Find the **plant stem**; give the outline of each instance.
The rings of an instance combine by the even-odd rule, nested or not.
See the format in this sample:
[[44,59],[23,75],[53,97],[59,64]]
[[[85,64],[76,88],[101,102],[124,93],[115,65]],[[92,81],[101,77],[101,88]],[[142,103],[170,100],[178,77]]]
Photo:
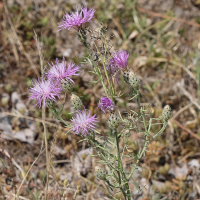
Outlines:
[[[127,196],[128,200],[131,200],[131,196],[129,186],[128,181],[124,172],[121,159],[120,155],[119,144],[119,140],[116,129],[114,132],[116,140],[117,149],[118,161],[118,169],[117,173],[118,172],[119,179],[119,183],[121,186],[121,182],[120,171],[122,172],[122,175],[124,179],[125,182],[126,194],[122,188],[123,191],[122,192],[125,198],[126,198]],[[123,170],[121,171],[120,169],[121,169]],[[128,193],[128,197],[127,195]]]
[[46,189],[45,200],[47,200],[48,186],[49,178],[48,174],[49,168],[48,170],[49,165],[48,152],[48,148],[47,137],[47,133],[45,121],[45,102],[43,99],[42,114],[42,118],[44,130],[45,142],[46,158],[46,168],[47,172],[46,183]]
[[58,114],[59,115],[57,115],[60,120],[68,127],[68,125],[62,117]]
[[61,113],[63,110],[66,98],[66,91],[64,94],[64,98],[61,109],[59,114],[61,114]]
[[[118,174],[118,178],[114,172],[113,174],[114,176],[116,181],[120,183],[120,186],[119,187],[115,187],[115,188],[119,188],[123,194],[125,198],[125,200],[126,200],[126,194],[123,189],[121,185],[121,178],[119,172],[119,170],[116,170]],[[101,148],[99,148],[103,145],[99,144],[100,143],[96,140],[92,141],[89,142],[91,142],[95,145],[93,146],[97,145],[95,146],[100,149],[99,152],[102,158],[106,161],[107,161],[107,160],[103,152],[103,147]],[[107,164],[110,169],[114,169],[115,168],[111,165],[107,163]],[[110,186],[112,185],[110,184],[109,184]]]
[[95,71],[99,77],[101,81],[103,87],[107,97],[108,97],[108,95],[106,87],[103,81],[103,78],[100,72],[99,71],[99,70],[95,62],[93,61],[91,53],[86,42],[83,43],[88,53],[90,58],[92,61],[93,66]]
[[145,143],[142,151],[138,157],[134,167],[131,172],[129,176],[128,177],[128,181],[130,179],[133,173],[137,167],[138,164],[141,158],[145,152],[147,148],[150,141],[151,141],[160,134],[164,131],[167,125],[167,122],[165,121],[161,130],[156,134],[149,140],[145,140],[147,141]]
[[[101,56],[100,55],[102,63],[104,68],[104,70],[107,80],[108,84],[110,88],[110,92],[112,96],[113,98],[114,96],[114,88],[113,88],[111,83],[110,82],[109,78],[105,64],[105,58],[103,58],[99,51],[98,47],[97,47],[95,43],[95,46],[98,52]],[[105,53],[106,55],[106,52]]]
[[137,97],[136,97],[139,109],[139,114],[141,109],[140,100],[140,93],[138,89],[137,91]]

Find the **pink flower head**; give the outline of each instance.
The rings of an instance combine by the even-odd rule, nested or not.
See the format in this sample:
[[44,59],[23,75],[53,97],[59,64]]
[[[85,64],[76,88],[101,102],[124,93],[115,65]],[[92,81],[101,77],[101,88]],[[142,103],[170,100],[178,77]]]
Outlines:
[[61,88],[59,83],[55,81],[49,80],[44,80],[42,77],[41,80],[35,80],[33,83],[33,87],[29,89],[30,93],[30,95],[29,99],[36,99],[37,101],[35,105],[36,106],[38,105],[40,109],[42,100],[44,101],[44,105],[46,105],[46,101],[48,100],[53,101],[57,100],[56,99],[57,96],[59,98],[62,88]]
[[70,14],[66,13],[64,16],[64,18],[61,24],[61,25],[57,26],[61,29],[58,30],[66,29],[70,30],[71,28],[75,28],[73,29],[77,30],[77,26],[80,27],[83,23],[90,22],[91,20],[94,16],[95,10],[92,8],[88,10],[86,5],[85,7],[81,8],[81,9],[80,13],[78,10],[75,12]]
[[56,59],[55,64],[50,65],[49,63],[50,68],[47,74],[47,77],[50,79],[54,79],[60,81],[66,82],[68,80],[72,82],[75,82],[69,77],[73,75],[78,75],[77,72],[78,72],[80,68],[79,66],[75,66],[75,64],[73,63],[69,63],[67,68],[66,66],[66,63],[64,59],[63,60],[60,64],[58,59]]
[[98,108],[100,108],[105,114],[105,110],[109,110],[110,111],[114,110],[114,105],[112,101],[108,98],[106,97],[102,97],[99,104]]
[[110,60],[110,64],[114,66],[119,69],[123,69],[127,67],[128,65],[128,60],[129,54],[125,51],[127,50],[121,50],[115,53],[112,53],[112,57],[113,56]]
[[71,121],[72,121],[73,125],[71,130],[75,132],[75,134],[80,135],[80,134],[84,135],[88,135],[89,133],[89,131],[94,131],[96,127],[96,122],[98,121],[95,114],[91,118],[91,115],[90,117],[91,113],[92,112],[84,110],[82,111],[79,110],[77,114],[73,117]]

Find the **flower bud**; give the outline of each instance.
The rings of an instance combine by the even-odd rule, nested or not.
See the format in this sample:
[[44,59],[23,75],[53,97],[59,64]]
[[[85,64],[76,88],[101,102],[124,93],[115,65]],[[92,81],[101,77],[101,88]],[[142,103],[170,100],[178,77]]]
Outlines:
[[129,83],[134,89],[138,89],[140,80],[139,79],[134,72],[130,71],[132,72],[129,72]]
[[129,83],[129,75],[130,71],[126,68],[122,70],[123,74],[124,81],[127,83]]
[[1,100],[1,104],[4,106],[7,106],[9,101],[10,97],[7,93],[3,93],[2,96]]
[[71,93],[72,89],[72,83],[69,81],[65,82],[62,82],[61,85],[64,91],[65,90],[67,92]]
[[5,97],[2,97],[1,102],[3,106],[7,106],[9,101],[9,98]]
[[55,102],[49,99],[47,99],[46,102],[46,107],[50,108],[54,108],[55,106]]
[[77,96],[77,95],[73,94],[71,96],[71,103],[72,107],[74,107],[76,109],[80,110],[83,106],[81,99]]
[[95,167],[95,171],[97,178],[98,178],[102,180],[106,180],[106,173],[103,169],[98,166]]
[[171,115],[172,110],[171,109],[169,105],[166,105],[163,110],[162,112],[162,116],[165,121],[168,121]]
[[5,87],[6,92],[9,92],[7,93],[12,92],[12,86],[9,82]]
[[81,41],[79,42],[85,43],[87,38],[87,35],[85,30],[81,28],[80,30],[79,28],[78,35],[78,39]]
[[109,116],[108,120],[107,124],[108,122],[108,126],[112,129],[116,129],[117,128],[119,124],[119,118],[118,117],[115,113],[111,113]]

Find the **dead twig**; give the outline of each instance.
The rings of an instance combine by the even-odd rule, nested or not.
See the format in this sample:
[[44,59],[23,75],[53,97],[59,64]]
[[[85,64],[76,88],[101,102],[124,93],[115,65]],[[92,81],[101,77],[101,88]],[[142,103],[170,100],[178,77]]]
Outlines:
[[174,121],[179,127],[187,132],[197,139],[200,140],[200,137],[193,132],[189,129],[185,127],[177,121],[175,119]]
[[171,121],[173,121],[176,117],[189,108],[194,104],[190,103],[189,104],[180,109],[177,113],[176,111],[176,114],[172,116]]
[[[30,120],[32,120],[38,122],[43,123],[43,120],[39,118],[36,118],[23,115],[20,113],[17,114],[9,112],[4,112],[5,115],[12,116],[16,117],[23,118]],[[60,126],[57,125],[57,124],[46,121],[45,120],[45,124],[52,126],[57,127],[60,129],[69,130],[68,128],[64,128]],[[60,120],[56,120],[54,121],[58,121]]]
[[0,152],[1,152],[11,160],[11,161],[20,172],[23,173],[24,171],[17,163],[13,158],[11,158],[10,154],[4,149],[0,148]]
[[180,83],[177,83],[177,85],[183,93],[191,102],[193,104],[200,110],[200,105],[198,104],[198,100],[196,99],[192,96],[191,95],[187,90],[184,90],[186,89],[182,86],[181,85]]
[[18,198],[19,193],[21,188],[23,184],[26,179],[26,178],[28,175],[30,171],[36,162],[44,151],[45,149],[42,150],[42,147],[41,149],[38,156],[32,164],[28,170],[25,176],[18,189],[16,195],[15,195],[13,200],[16,200],[14,199]]

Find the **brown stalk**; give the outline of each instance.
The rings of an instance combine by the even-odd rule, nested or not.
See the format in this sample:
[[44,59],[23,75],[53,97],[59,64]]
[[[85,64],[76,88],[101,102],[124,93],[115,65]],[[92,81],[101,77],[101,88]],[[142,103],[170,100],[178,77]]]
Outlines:
[[189,129],[185,127],[181,124],[179,124],[181,123],[175,120],[174,121],[179,127],[187,132],[197,139],[200,140],[200,137],[193,132]]

